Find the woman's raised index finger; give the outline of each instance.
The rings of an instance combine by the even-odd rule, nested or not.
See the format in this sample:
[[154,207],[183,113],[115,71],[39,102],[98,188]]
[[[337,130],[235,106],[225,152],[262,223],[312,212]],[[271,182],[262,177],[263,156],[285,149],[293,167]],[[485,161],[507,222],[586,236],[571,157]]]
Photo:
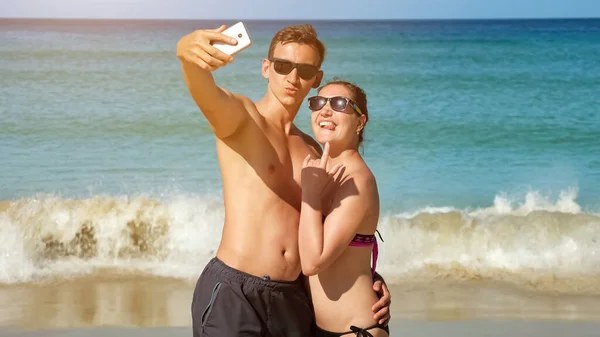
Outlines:
[[326,169],[329,156],[329,142],[326,142],[323,153],[321,158],[320,165],[322,168]]

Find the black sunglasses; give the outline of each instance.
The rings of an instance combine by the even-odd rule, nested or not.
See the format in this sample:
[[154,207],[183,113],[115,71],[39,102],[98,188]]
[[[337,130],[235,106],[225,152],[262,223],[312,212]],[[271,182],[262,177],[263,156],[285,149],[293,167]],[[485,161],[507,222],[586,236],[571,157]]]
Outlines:
[[316,96],[308,98],[309,108],[314,111],[322,109],[329,101],[331,108],[335,111],[344,112],[349,103],[359,115],[363,115],[361,110],[356,103],[349,99],[345,97],[340,96],[330,97]]
[[314,65],[308,64],[294,63],[288,60],[281,59],[275,58],[269,58],[269,61],[273,62],[274,66],[274,69],[278,74],[285,75],[289,74],[295,67],[299,77],[305,80],[310,80],[316,75],[318,71],[318,67]]

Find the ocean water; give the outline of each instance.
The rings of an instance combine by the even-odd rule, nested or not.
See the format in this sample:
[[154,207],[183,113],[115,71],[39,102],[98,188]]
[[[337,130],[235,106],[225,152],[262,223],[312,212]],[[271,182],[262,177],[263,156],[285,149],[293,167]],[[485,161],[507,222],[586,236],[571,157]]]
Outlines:
[[[445,277],[501,279],[563,291],[600,291],[600,200],[600,20],[544,20],[472,21],[313,21],[328,50],[323,68],[327,79],[338,76],[361,85],[368,94],[370,115],[363,152],[378,181],[383,207],[380,228],[385,241],[381,246],[379,269],[390,280]],[[102,268],[194,279],[217,248],[223,219],[220,176],[215,156],[214,137],[186,90],[174,49],[179,38],[195,29],[212,28],[232,22],[174,21],[0,20],[0,201],[0,283],[17,283],[91,273]],[[214,73],[218,84],[256,100],[263,96],[266,87],[259,68],[274,32],[292,22],[246,21],[254,43],[229,66]],[[296,120],[301,128],[310,133],[308,108],[303,107]]]

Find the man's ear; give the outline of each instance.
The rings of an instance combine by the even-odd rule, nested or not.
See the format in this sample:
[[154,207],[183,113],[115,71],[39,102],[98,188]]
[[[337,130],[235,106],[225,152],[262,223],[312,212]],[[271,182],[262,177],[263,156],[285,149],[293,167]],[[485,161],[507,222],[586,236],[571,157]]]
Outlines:
[[263,59],[261,69],[262,67],[262,76],[267,79],[268,79],[269,76],[270,62],[268,59]]
[[322,70],[319,70],[315,76],[315,80],[313,83],[312,88],[318,88],[320,85],[324,74]]

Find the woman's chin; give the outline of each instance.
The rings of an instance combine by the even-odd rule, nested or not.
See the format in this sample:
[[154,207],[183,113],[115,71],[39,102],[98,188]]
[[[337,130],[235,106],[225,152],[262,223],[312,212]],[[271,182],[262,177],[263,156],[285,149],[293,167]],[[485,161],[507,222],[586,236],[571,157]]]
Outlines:
[[330,142],[333,140],[331,136],[329,135],[325,135],[321,133],[320,133],[316,135],[316,139],[321,145],[325,145],[326,142]]
[[317,141],[323,145],[327,142],[330,142],[335,141],[335,134],[331,131],[324,129],[320,129],[316,130],[312,130],[314,131],[315,138]]

